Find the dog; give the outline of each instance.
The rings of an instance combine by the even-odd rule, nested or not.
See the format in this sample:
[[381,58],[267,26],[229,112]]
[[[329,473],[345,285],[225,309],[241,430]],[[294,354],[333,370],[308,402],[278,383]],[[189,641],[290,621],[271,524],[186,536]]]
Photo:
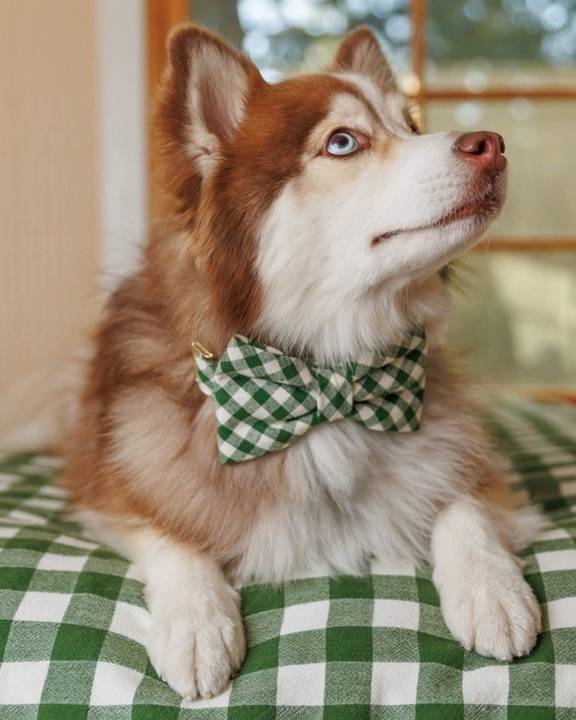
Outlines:
[[[446,352],[449,264],[479,240],[505,200],[506,162],[503,139],[494,132],[421,134],[374,35],[363,26],[343,38],[331,68],[268,85],[252,62],[206,29],[188,24],[175,30],[169,40],[169,65],[162,82],[154,118],[158,196],[153,229],[139,270],[121,283],[109,299],[96,335],[73,428],[67,441],[68,461],[63,480],[83,521],[92,532],[133,560],[142,573],[151,620],[147,649],[157,673],[184,698],[209,697],[221,692],[242,663],[246,647],[236,586],[250,581],[280,583],[304,568],[320,574],[362,573],[367,556],[431,561],[444,619],[453,636],[467,649],[505,661],[531,652],[540,629],[540,609],[514,552],[529,540],[534,526],[529,512],[512,508],[468,388]],[[337,368],[402,345],[407,336],[421,343],[425,332],[425,389],[412,390],[419,427],[374,429],[343,412],[296,433],[281,447],[237,460],[226,453],[214,397],[198,375],[229,351],[232,337],[301,368],[327,368],[330,383]],[[402,389],[391,400],[390,418],[408,390]]]

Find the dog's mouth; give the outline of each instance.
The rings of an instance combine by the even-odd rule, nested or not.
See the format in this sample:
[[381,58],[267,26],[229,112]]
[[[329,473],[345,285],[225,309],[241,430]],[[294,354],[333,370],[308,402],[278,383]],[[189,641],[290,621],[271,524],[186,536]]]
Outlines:
[[463,219],[470,218],[474,218],[479,221],[499,211],[501,207],[501,201],[494,193],[479,199],[465,203],[447,213],[430,223],[417,226],[401,228],[384,233],[374,238],[373,244],[377,244],[385,241],[402,233],[423,231],[445,226]]

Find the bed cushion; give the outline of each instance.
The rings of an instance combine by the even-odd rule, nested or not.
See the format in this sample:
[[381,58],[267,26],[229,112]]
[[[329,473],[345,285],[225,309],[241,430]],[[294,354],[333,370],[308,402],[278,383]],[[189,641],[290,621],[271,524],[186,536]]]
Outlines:
[[281,587],[249,586],[241,591],[249,649],[242,671],[225,694],[204,702],[184,702],[155,675],[143,645],[148,620],[140,585],[126,560],[92,541],[63,514],[65,495],[54,483],[60,469],[59,459],[28,454],[4,455],[0,463],[0,720],[165,720],[266,720],[276,718],[300,720],[473,720],[568,720],[576,715],[576,408],[534,404],[527,401],[505,400],[496,405],[488,421],[503,454],[505,470],[514,489],[542,505],[548,523],[532,547],[524,552],[526,575],[543,608],[545,628],[532,655],[506,664],[466,652],[452,639],[442,619],[429,568],[374,563],[366,577],[312,577],[295,580]]

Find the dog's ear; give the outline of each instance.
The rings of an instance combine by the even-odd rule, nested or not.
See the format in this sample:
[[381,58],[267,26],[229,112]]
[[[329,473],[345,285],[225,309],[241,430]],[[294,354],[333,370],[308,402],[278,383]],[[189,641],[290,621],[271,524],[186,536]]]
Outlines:
[[249,96],[256,86],[263,85],[264,81],[254,64],[246,57],[237,52],[220,37],[196,25],[188,24],[174,30],[168,39],[169,65],[163,82],[164,90],[158,110],[159,120],[164,126],[165,139],[186,148],[195,161],[201,174],[209,171],[222,145],[232,139],[243,118]]
[[371,29],[366,26],[360,26],[351,32],[344,38],[339,47],[334,61],[331,70],[338,72],[350,72],[367,77],[374,81],[383,92],[388,92],[392,90],[397,90],[396,82],[388,61],[382,50],[378,41]]

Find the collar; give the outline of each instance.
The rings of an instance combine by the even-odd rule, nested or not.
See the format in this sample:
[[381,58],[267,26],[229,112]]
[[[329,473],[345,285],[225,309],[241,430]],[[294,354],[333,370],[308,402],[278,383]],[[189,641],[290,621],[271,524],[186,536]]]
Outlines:
[[385,351],[364,353],[355,360],[330,367],[311,364],[300,358],[289,356],[275,348],[239,335],[233,336],[221,356],[217,358],[199,343],[193,343],[197,373],[197,381],[202,392],[214,400],[220,461],[227,464],[241,462],[284,449],[317,424],[348,418],[374,431],[410,432],[419,429],[425,383],[426,337],[423,328],[411,331],[398,345],[388,346]]

